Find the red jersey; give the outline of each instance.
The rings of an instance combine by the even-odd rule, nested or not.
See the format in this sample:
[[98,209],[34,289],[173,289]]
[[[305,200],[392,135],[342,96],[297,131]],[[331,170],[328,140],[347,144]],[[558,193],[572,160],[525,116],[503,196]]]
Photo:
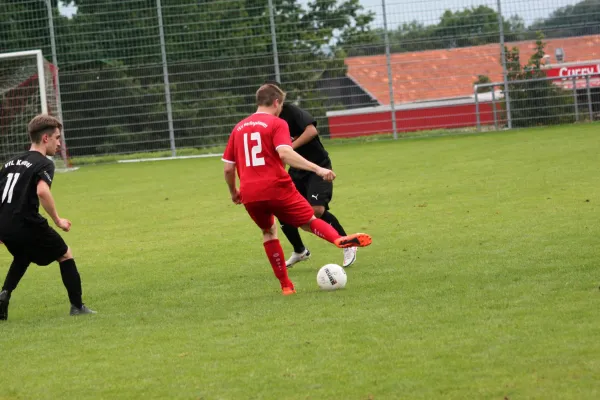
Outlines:
[[290,195],[290,191],[294,191],[295,187],[276,149],[282,146],[292,146],[288,124],[283,120],[268,113],[255,113],[238,123],[233,130],[222,158],[224,162],[235,163],[240,182],[241,199],[244,204],[252,202],[270,200],[278,200]]

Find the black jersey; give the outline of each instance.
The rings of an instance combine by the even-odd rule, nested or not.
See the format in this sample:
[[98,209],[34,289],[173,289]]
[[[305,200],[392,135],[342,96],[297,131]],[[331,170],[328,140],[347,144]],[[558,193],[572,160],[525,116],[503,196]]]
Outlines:
[[29,151],[1,165],[0,174],[0,231],[9,231],[15,228],[15,224],[26,222],[37,223],[46,221],[39,213],[39,200],[37,194],[37,185],[41,178],[51,187],[54,174],[54,163],[42,154],[36,151]]
[[[306,111],[292,104],[284,103],[282,111],[279,117],[285,120],[288,124],[291,136],[295,138],[299,137],[305,130],[307,126],[312,125],[317,126],[316,120]],[[321,142],[318,135],[310,141],[297,149],[295,151],[309,161],[323,167],[327,167],[331,165],[328,153]],[[290,167],[290,175],[301,175],[309,172],[301,171]]]

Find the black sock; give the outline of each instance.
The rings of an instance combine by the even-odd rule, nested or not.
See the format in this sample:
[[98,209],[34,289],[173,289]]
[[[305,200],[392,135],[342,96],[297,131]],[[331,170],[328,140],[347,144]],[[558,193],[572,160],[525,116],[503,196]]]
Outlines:
[[24,275],[30,263],[28,262],[19,261],[15,259],[12,263],[6,277],[2,290],[6,290],[9,294],[16,289],[17,286]]
[[60,270],[63,283],[68,293],[69,301],[70,299],[71,304],[78,308],[81,308],[83,304],[82,301],[82,293],[81,280],[74,259],[69,259],[60,263]]
[[300,236],[299,232],[297,228],[290,225],[282,224],[281,228],[288,240],[292,245],[295,253],[301,253],[305,251],[305,247]]
[[331,225],[341,236],[345,236],[347,235],[344,229],[339,222],[335,216],[328,211],[325,211],[321,217],[320,218]]

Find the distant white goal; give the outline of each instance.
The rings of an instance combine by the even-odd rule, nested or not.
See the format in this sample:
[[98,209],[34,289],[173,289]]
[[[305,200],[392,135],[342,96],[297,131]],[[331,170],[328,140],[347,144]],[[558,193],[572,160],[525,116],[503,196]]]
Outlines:
[[[44,58],[41,50],[24,51],[0,54],[0,162],[10,158],[28,149],[29,145],[29,138],[27,132],[27,124],[36,114],[47,113],[55,116],[62,121],[57,84],[58,76],[58,69]],[[70,166],[64,133],[60,153],[53,157],[58,170],[67,170]]]

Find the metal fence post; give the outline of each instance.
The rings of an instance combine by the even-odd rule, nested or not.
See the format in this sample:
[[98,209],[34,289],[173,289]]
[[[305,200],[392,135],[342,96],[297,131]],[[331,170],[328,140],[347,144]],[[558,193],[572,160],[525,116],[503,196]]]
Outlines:
[[573,77],[573,90],[574,102],[575,118],[578,123],[579,120],[578,99],[577,93],[576,78],[577,77]]
[[276,30],[274,16],[274,9],[272,0],[268,0],[269,15],[270,19],[271,39],[272,39],[273,55],[275,73],[275,77],[277,82],[281,83],[280,69],[278,55],[277,45]]
[[492,95],[492,99],[493,115],[495,130],[498,130],[498,128],[497,111],[496,106],[495,89],[492,85],[492,92],[491,90]]
[[[59,72],[52,76],[55,78],[55,86],[57,105],[57,113],[59,118],[63,123],[61,139],[61,148],[60,150],[63,160],[67,160],[66,153],[66,140],[64,132],[65,131],[64,122],[62,111],[60,88]],[[52,9],[51,0],[46,0],[47,11],[48,15],[49,25],[49,29],[51,45],[52,61],[53,65],[58,69],[57,53],[56,48],[56,42]]]
[[[45,67],[43,55],[41,50],[36,50],[35,52],[36,56],[36,60],[38,76],[39,94],[41,99],[47,99],[47,94],[45,82],[46,82],[45,71],[44,67]],[[41,101],[41,112],[44,114],[48,113],[47,102]]]
[[593,112],[593,108],[591,92],[590,79],[590,75],[586,75],[586,86],[588,105],[589,115],[590,121],[594,121]]
[[501,5],[501,0],[497,0],[498,15],[499,31],[499,35],[501,51],[503,76],[504,88],[504,93],[506,105],[507,121],[508,128],[511,129],[512,128],[512,124],[511,107],[509,90],[508,77],[508,73],[506,63],[506,58],[505,43],[504,32],[503,19]]
[[475,104],[476,122],[476,126],[478,131],[482,130],[481,129],[481,128],[480,107],[478,93],[478,84],[474,85],[474,98]]
[[393,76],[391,61],[390,47],[388,31],[387,22],[386,5],[385,0],[381,0],[382,2],[383,21],[384,27],[384,36],[386,56],[386,60],[388,77],[388,81],[390,102],[390,106],[392,122],[393,138],[397,140],[397,126],[394,97]]
[[156,0],[159,28],[160,41],[162,61],[163,71],[163,76],[165,91],[165,97],[167,113],[171,153],[174,158],[176,155],[176,148],[174,131],[173,120],[173,116],[171,98],[168,68],[166,50],[162,13],[161,0]]

